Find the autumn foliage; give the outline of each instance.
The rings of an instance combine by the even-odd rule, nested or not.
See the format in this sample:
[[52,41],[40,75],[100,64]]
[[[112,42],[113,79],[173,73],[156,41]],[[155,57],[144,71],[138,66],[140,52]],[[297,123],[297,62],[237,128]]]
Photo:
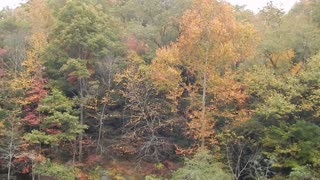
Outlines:
[[[179,99],[187,99],[189,105],[183,110],[189,122],[187,123],[190,128],[186,133],[195,139],[208,138],[208,144],[214,144],[214,131],[213,131],[215,120],[209,120],[211,115],[220,116],[224,116],[244,121],[246,118],[240,118],[236,113],[232,116],[229,109],[226,113],[219,111],[223,105],[230,104],[234,104],[234,109],[238,109],[236,104],[244,104],[245,98],[244,86],[232,79],[233,72],[233,68],[238,63],[253,55],[255,47],[256,33],[253,27],[246,23],[237,21],[230,6],[222,2],[204,0],[194,1],[192,7],[184,13],[180,24],[182,31],[177,41],[169,46],[161,49],[157,51],[157,55],[152,65],[153,77],[154,83],[162,90],[168,94],[168,98],[173,99],[177,104],[182,103]],[[249,115],[243,109],[241,116]]]
[[212,179],[235,180],[254,179],[319,179],[320,135],[320,70],[320,3],[316,0],[298,1],[288,13],[270,2],[255,14],[243,6],[233,6],[225,0],[29,0],[14,9],[7,8],[0,11],[0,173],[6,173],[6,180],[28,177],[32,178],[75,179]]

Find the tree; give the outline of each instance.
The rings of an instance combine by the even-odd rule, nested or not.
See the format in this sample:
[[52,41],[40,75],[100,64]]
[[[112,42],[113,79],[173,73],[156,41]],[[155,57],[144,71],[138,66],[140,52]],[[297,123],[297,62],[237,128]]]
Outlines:
[[116,80],[121,88],[120,91],[121,95],[125,98],[126,103],[124,107],[124,117],[126,120],[122,128],[123,134],[122,141],[115,145],[116,148],[126,154],[132,154],[136,155],[139,161],[144,160],[154,161],[158,162],[166,157],[173,148],[171,141],[163,134],[169,129],[171,119],[165,119],[166,116],[169,117],[170,111],[168,111],[167,103],[163,100],[155,87],[152,83],[150,77],[150,69],[143,60],[133,51],[129,56],[127,62],[127,67],[123,72],[116,74]]
[[0,145],[0,150],[1,154],[0,159],[4,160],[6,162],[8,171],[7,172],[7,180],[11,180],[12,171],[13,161],[19,150],[20,139],[18,137],[21,132],[19,128],[21,127],[18,122],[18,118],[16,117],[21,113],[15,109],[9,109],[6,113],[4,109],[0,109],[0,113],[6,116],[7,117],[0,117],[2,119],[4,119],[4,122],[1,122],[2,126],[4,129],[0,136],[3,142]]
[[317,54],[320,49],[319,42],[320,41],[319,30],[320,30],[316,22],[313,21],[313,13],[317,11],[312,9],[318,6],[311,1],[301,1],[295,5],[292,9],[284,19],[284,25],[286,29],[287,37],[289,43],[288,46],[292,48],[295,52],[294,63],[302,62],[305,65],[308,59]]
[[48,5],[47,1],[43,0],[32,0],[30,1],[29,1],[25,8],[28,13],[27,14],[27,18],[28,20],[31,24],[31,33],[34,34],[41,34],[46,38],[48,38],[49,30],[53,21],[52,12]]
[[[277,8],[271,1],[258,13],[257,18],[258,19],[256,25],[260,31],[262,35],[262,40],[259,47],[260,53],[270,66],[276,69],[281,69],[290,67],[290,62],[295,55],[292,49],[288,47],[289,43],[287,38],[289,38],[286,34],[288,29],[285,28],[284,23],[285,12],[281,9]],[[289,69],[284,69],[287,70]]]
[[1,48],[6,51],[4,58],[2,58],[2,60],[5,64],[16,72],[22,71],[21,70],[21,62],[25,59],[26,44],[27,28],[26,21],[19,19],[15,11],[6,9],[8,10],[5,10],[1,11],[1,18],[0,22],[1,40]]
[[[23,126],[26,130],[32,126],[37,126],[40,121],[35,110],[41,99],[46,95],[46,91],[44,88],[45,81],[42,77],[42,70],[41,62],[39,61],[39,57],[46,44],[46,39],[42,38],[41,34],[34,32],[27,39],[24,33],[26,29],[23,30],[25,20],[20,15],[21,11],[17,10],[12,13],[11,20],[15,20],[10,23],[6,22],[6,18],[2,18],[2,30],[10,30],[18,38],[22,37],[22,41],[13,40],[8,41],[4,39],[5,48],[11,51],[6,58],[1,59],[5,68],[4,67],[3,81],[4,85],[1,90],[4,95],[2,100],[7,101],[1,106],[7,111],[8,115],[6,119],[6,125],[8,137],[4,143],[9,143],[5,151],[8,159],[8,178],[10,177],[11,167],[19,164],[20,167],[16,167],[16,172],[28,173],[30,169],[27,164],[22,161],[20,161],[18,157],[22,159],[29,159],[24,154],[25,149],[23,146],[27,145],[20,137],[23,133]],[[27,43],[28,48],[24,48]],[[19,48],[21,44],[23,48]]]
[[30,133],[26,133],[24,137],[26,140],[32,144],[38,144],[57,145],[64,142],[69,142],[75,140],[77,136],[81,134],[84,130],[87,127],[79,123],[77,116],[73,115],[74,107],[74,103],[63,95],[62,92],[54,89],[50,94],[46,96],[37,109],[40,114],[41,112],[41,119],[39,129],[33,129]]
[[281,123],[279,127],[275,127],[275,126],[268,128],[265,138],[263,140],[263,145],[266,150],[264,153],[270,158],[271,157],[275,158],[274,167],[291,167],[295,168],[301,166],[307,165],[309,163],[316,167],[319,166],[319,162],[316,157],[318,156],[319,143],[317,138],[320,131],[319,126],[303,121],[299,121],[292,125]]
[[[230,170],[234,178],[234,179],[238,180],[244,178],[249,178],[250,176],[250,171],[254,170],[254,167],[251,166],[260,159],[258,159],[259,152],[257,147],[250,140],[246,140],[243,136],[235,134],[235,129],[232,130],[234,131],[228,130],[220,134],[220,138],[221,144],[225,147],[221,148],[222,151],[225,155],[225,159],[227,162]],[[253,172],[256,173],[258,172]]]
[[[112,19],[103,12],[101,6],[81,1],[69,1],[61,9],[57,15],[57,22],[53,32],[52,40],[53,42],[47,50],[45,64],[48,68],[48,76],[55,80],[55,84],[60,87],[69,94],[74,94],[79,97],[80,115],[80,123],[84,125],[86,117],[86,106],[90,99],[97,95],[97,82],[92,78],[95,73],[95,67],[98,61],[104,58],[114,58],[122,54],[122,49],[117,31],[118,31],[116,24]],[[82,134],[79,137],[79,160],[82,160]],[[68,81],[63,80],[68,78]]]
[[[31,25],[32,27],[30,31],[30,34],[27,39],[28,47],[26,51],[26,55],[24,59],[21,64],[21,70],[12,81],[12,86],[17,89],[20,89],[22,92],[24,97],[20,100],[20,104],[24,106],[24,122],[28,126],[37,126],[40,122],[36,109],[41,100],[46,96],[47,92],[45,88],[47,81],[43,76],[43,72],[44,68],[42,58],[43,53],[47,45],[48,24],[51,16],[50,12],[47,7],[45,2],[41,0],[34,0],[29,2],[26,8],[22,9],[17,12],[21,17],[25,17]],[[40,17],[36,19],[35,17]]]
[[196,132],[196,139],[200,140],[202,146],[204,146],[206,137],[212,136],[212,130],[209,129],[213,126],[213,121],[209,121],[208,111],[211,104],[216,104],[211,95],[210,91],[214,86],[218,79],[223,79],[225,72],[232,71],[232,67],[249,57],[254,51],[256,35],[254,28],[249,24],[237,21],[231,7],[223,2],[202,0],[200,1],[194,1],[192,7],[184,13],[181,23],[181,27],[182,31],[177,41],[169,46],[161,49],[157,51],[157,56],[153,62],[153,80],[159,89],[169,93],[170,98],[182,97],[182,94],[187,94],[190,99],[189,112],[189,118],[193,120],[190,124]]
[[[279,172],[285,173],[289,173],[288,168],[294,168],[311,164],[315,167],[318,167],[318,161],[314,159],[314,155],[317,156],[317,152],[318,146],[317,141],[317,135],[319,127],[318,122],[318,90],[319,84],[317,79],[319,66],[318,55],[310,59],[307,64],[297,73],[286,73],[282,74],[273,69],[263,66],[253,67],[251,72],[247,72],[247,76],[244,79],[249,88],[249,93],[251,97],[252,110],[253,114],[251,122],[256,123],[255,128],[249,131],[246,137],[252,138],[257,145],[261,147],[262,154],[272,161],[272,167],[277,167]],[[260,138],[255,138],[254,134],[259,134]]]
[[[18,101],[21,99],[20,94],[21,96],[19,89],[16,89],[11,86],[12,82],[11,81],[13,77],[15,77],[17,72],[15,72],[11,69],[5,69],[4,67],[4,72],[0,80],[0,125],[1,129],[0,134],[1,141],[0,146],[0,150],[1,154],[0,159],[4,161],[8,170],[7,173],[7,179],[9,180],[14,171],[13,166],[14,168],[14,160],[17,155],[21,153],[20,145],[24,142],[19,138],[22,133],[21,128],[22,126],[20,121],[21,111],[21,105]],[[21,169],[16,169],[17,172]]]
[[318,32],[319,30],[316,24],[313,22],[310,14],[311,10],[310,6],[312,1],[304,1],[296,4],[292,10],[287,15],[283,10],[276,7],[271,2],[260,11],[257,16],[256,25],[262,35],[262,41],[259,47],[262,58],[266,60],[271,66],[281,73],[286,72],[296,65],[305,64],[307,59],[316,54],[319,49],[318,43],[319,39]]

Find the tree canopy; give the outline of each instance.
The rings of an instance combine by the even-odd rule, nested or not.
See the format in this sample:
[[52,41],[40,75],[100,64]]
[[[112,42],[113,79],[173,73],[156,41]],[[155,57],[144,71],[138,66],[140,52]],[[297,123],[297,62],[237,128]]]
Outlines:
[[234,6],[223,0],[29,0],[15,9],[6,8],[0,11],[0,179],[34,179],[44,177],[63,179],[188,179],[196,180],[209,179],[234,179],[238,180],[255,179],[319,179],[320,151],[320,2],[316,0],[300,0],[287,12],[279,8],[271,1],[256,14],[242,6]]

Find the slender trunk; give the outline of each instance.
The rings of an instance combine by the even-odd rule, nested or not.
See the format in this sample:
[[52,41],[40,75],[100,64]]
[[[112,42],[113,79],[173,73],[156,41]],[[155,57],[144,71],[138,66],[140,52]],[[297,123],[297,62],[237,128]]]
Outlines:
[[205,65],[203,75],[203,85],[202,102],[202,106],[201,123],[201,147],[204,148],[205,144],[205,134],[207,122],[206,115],[206,99],[207,81],[207,71],[209,54],[209,45],[207,45],[206,50],[205,61]]
[[[96,152],[97,154],[99,149],[100,149],[100,153],[102,152],[102,148],[101,141],[102,136],[103,120],[104,116],[106,107],[106,103],[108,102],[104,102],[105,104],[103,105],[102,112],[100,117],[99,126],[99,131],[98,135],[97,146]],[[108,89],[107,100],[109,97],[109,95],[111,87],[111,83],[112,69],[112,60],[109,58],[106,59],[109,60],[108,73],[108,86],[107,91]]]
[[76,156],[77,148],[77,141],[75,138],[73,146],[73,153],[72,164],[74,168],[75,165]]
[[110,91],[111,87],[111,83],[112,69],[112,63],[113,65],[112,61],[114,60],[109,60],[109,65],[108,80],[108,91]]
[[35,177],[36,175],[34,171],[34,165],[35,167],[34,162],[35,161],[31,160],[32,168],[32,180],[35,180]]
[[[79,155],[78,160],[81,161],[82,161],[82,153],[83,149],[82,144],[83,137],[83,133],[82,132],[79,136]],[[81,77],[79,82],[80,84],[80,101],[82,101],[84,97],[84,79],[82,78]],[[80,125],[83,125],[84,123],[84,109],[83,102],[80,102]]]
[[[82,153],[83,149],[82,144],[83,136],[82,132],[79,136],[79,155],[78,160],[81,161],[82,159]],[[80,124],[83,125],[84,113],[84,108],[82,104],[80,106],[81,111],[80,116]]]
[[205,103],[206,99],[206,77],[207,79],[206,75],[206,71],[205,70],[203,77],[203,86],[202,103],[202,107],[201,122],[202,120],[201,129],[201,147],[204,147],[205,143],[205,127],[207,123],[206,122],[206,101]]
[[8,167],[7,180],[10,180],[11,172],[12,160],[14,151],[13,149],[14,133],[14,127],[12,122],[11,124],[10,138],[9,149],[9,158]]
[[102,148],[101,141],[102,134],[103,120],[104,115],[105,111],[106,105],[105,103],[103,106],[102,112],[100,117],[99,126],[99,131],[98,135],[97,146],[96,153],[98,153],[98,149],[100,149],[100,153]]
[[[10,180],[11,172],[11,163],[9,163],[8,167],[7,180]],[[9,161],[11,161],[10,159]]]

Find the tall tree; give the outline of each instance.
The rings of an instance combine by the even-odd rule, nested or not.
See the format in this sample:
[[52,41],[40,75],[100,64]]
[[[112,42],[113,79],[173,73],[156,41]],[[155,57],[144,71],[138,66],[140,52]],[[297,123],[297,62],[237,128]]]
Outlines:
[[214,121],[210,120],[208,111],[215,111],[212,109],[207,109],[209,105],[217,103],[212,96],[210,91],[215,85],[217,79],[223,79],[225,73],[250,56],[254,52],[256,36],[254,28],[249,24],[242,22],[236,20],[232,7],[223,2],[204,0],[199,1],[194,1],[192,7],[184,13],[181,23],[181,27],[182,31],[177,41],[171,45],[158,51],[157,56],[153,62],[154,83],[161,89],[174,96],[172,98],[181,97],[186,92],[190,98],[190,102],[188,115],[191,120],[190,124],[196,132],[195,135],[201,141],[201,146],[205,146],[205,140],[212,132],[209,127],[212,127]]
[[174,120],[170,116],[168,105],[151,81],[150,74],[150,67],[145,63],[143,59],[133,52],[128,56],[127,66],[124,70],[116,75],[116,80],[121,88],[119,93],[122,95],[126,102],[124,106],[124,116],[125,122],[122,128],[123,135],[120,141],[113,145],[119,152],[119,150],[125,154],[136,155],[139,161],[144,160],[158,162],[168,156],[168,154],[172,152],[173,147],[172,142],[165,134],[170,131],[171,127]]

